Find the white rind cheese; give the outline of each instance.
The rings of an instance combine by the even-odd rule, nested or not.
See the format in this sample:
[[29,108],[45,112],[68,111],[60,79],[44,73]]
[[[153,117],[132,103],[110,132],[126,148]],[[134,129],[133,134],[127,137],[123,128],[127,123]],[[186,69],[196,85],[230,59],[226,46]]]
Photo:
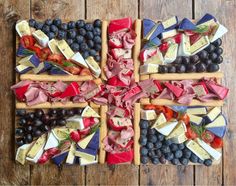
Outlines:
[[191,55],[194,55],[205,48],[210,44],[209,40],[207,36],[202,36],[201,38],[192,45],[191,45],[190,49]]
[[165,55],[164,60],[165,63],[170,63],[174,62],[177,56],[178,50],[178,44],[174,43],[170,44],[170,45]]
[[89,160],[84,158],[80,158],[79,161],[81,166],[95,164],[99,163],[98,162],[98,157],[97,155],[95,160]]
[[188,113],[186,114],[199,115],[203,115],[207,114],[207,108],[205,107],[188,107],[186,112]]
[[189,118],[191,123],[198,126],[202,124],[203,120],[203,118],[201,117],[190,114],[188,114]]
[[52,39],[48,42],[48,46],[52,53],[55,54],[60,54],[61,53],[58,47],[58,40],[54,39]]
[[140,73],[141,75],[145,75],[149,74],[158,73],[158,69],[159,65],[158,64],[154,64],[148,63],[150,64],[145,64],[140,66]]
[[67,59],[71,59],[72,57],[73,55],[74,57],[74,53],[73,51],[70,47],[65,40],[59,40],[57,44],[58,47],[60,51],[65,57]]
[[29,25],[29,23],[25,20],[21,20],[23,21],[18,22],[15,27],[17,32],[20,37],[24,36],[25,35],[31,35],[31,31]]
[[189,56],[191,55],[190,48],[190,39],[188,35],[184,34],[182,34],[181,37],[181,42],[179,46],[178,52],[178,56]]
[[141,119],[148,120],[152,120],[156,119],[157,116],[155,110],[141,110]]
[[229,31],[228,30],[228,29],[222,25],[220,23],[219,26],[216,32],[211,40],[211,42],[213,42],[220,38]]
[[223,127],[226,125],[226,121],[223,115],[221,115],[217,117],[214,121],[210,123],[205,126],[206,130],[208,128]]
[[15,160],[21,164],[24,165],[25,163],[26,158],[27,154],[29,151],[32,145],[33,144],[25,144],[21,146],[17,149],[16,157]]
[[67,156],[66,163],[69,164],[74,164],[75,156],[76,147],[74,143],[72,143],[69,151]]
[[186,147],[190,150],[197,156],[202,160],[210,159],[210,155],[196,142],[192,140],[188,140],[190,141],[186,142]]
[[59,142],[52,132],[50,132],[48,136],[48,138],[46,143],[44,149],[45,150],[56,147],[58,147],[59,143]]
[[91,134],[80,140],[77,144],[77,145],[83,149],[85,149],[95,134],[95,132]]
[[176,29],[172,29],[174,30],[171,30],[163,32],[162,33],[161,35],[163,40],[167,38],[173,37],[174,36],[178,34],[176,33],[178,33]]
[[93,110],[90,106],[86,106],[83,111],[81,115],[83,117],[91,117],[100,118],[100,117],[97,113],[97,112]]
[[176,126],[177,126],[178,122],[176,119],[172,119],[174,120],[171,120],[167,122],[163,123],[159,125],[155,128],[157,131],[165,136],[168,136],[173,130]]
[[221,109],[219,107],[215,107],[211,110],[210,111],[206,116],[207,119],[211,121],[215,120],[220,113],[221,113]]
[[152,128],[155,128],[161,124],[166,123],[164,122],[168,122],[167,121],[163,113],[160,113],[157,118],[153,125],[152,124]]
[[185,135],[186,131],[187,131],[185,123],[184,124],[181,120],[176,127],[166,138],[166,139],[170,139],[173,143],[175,143],[179,144],[184,142],[188,139],[187,138]]
[[40,30],[36,30],[36,31],[32,33],[32,34],[39,44],[43,47],[47,47],[49,40],[48,36],[43,32]]
[[73,62],[80,66],[85,67],[83,68],[88,68],[88,66],[86,62],[82,56],[78,51],[77,53],[75,53],[71,59],[72,61],[73,59]]
[[67,121],[66,126],[69,128],[77,129],[82,130],[85,128],[83,121],[83,118],[81,116],[75,115],[71,117],[66,120]]
[[91,57],[89,57],[85,60],[87,64],[87,65],[92,72],[94,76],[98,78],[99,77],[101,73],[101,69],[97,62],[95,61],[93,57],[89,56]]

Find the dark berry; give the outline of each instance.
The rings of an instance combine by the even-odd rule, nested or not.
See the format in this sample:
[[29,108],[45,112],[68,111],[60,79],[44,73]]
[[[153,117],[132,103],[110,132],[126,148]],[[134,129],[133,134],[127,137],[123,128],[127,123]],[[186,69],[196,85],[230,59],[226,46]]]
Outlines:
[[215,53],[219,56],[223,53],[223,49],[220,47],[218,48],[216,48]]
[[20,118],[19,123],[20,126],[25,126],[27,124],[27,120],[24,118]]
[[197,73],[198,72],[205,72],[207,67],[206,66],[205,64],[201,62],[201,63],[196,64]]
[[98,44],[101,44],[101,40],[102,41],[100,36],[95,36],[93,39],[94,42]]
[[165,154],[165,159],[169,161],[170,161],[174,158],[174,154],[170,152],[169,152]]
[[156,156],[155,151],[151,149],[150,149],[148,153],[148,157],[150,157],[151,158]]
[[196,72],[196,66],[192,64],[188,64],[186,68],[186,72],[191,73]]
[[95,27],[93,31],[93,34],[96,36],[100,36],[101,34],[101,29],[97,27]]
[[211,64],[207,67],[207,71],[210,72],[215,72],[219,70],[219,65],[217,64],[211,63],[213,64]]
[[171,163],[174,165],[178,165],[180,163],[178,159],[174,158],[171,160]]
[[75,113],[73,109],[68,109],[66,112],[67,116],[73,116]]
[[169,140],[165,140],[164,143],[165,145],[170,146],[172,143],[172,141],[168,139]]
[[42,125],[43,123],[41,120],[37,119],[33,121],[33,125],[36,127],[38,127]]
[[34,112],[30,112],[29,114],[28,112],[26,116],[27,120],[32,121],[35,117],[35,116]]
[[170,146],[171,151],[173,152],[178,150],[178,145],[174,143],[173,142]]
[[51,32],[47,33],[47,35],[49,39],[50,40],[56,37],[56,34],[54,32]]
[[159,65],[158,70],[158,72],[163,74],[164,73],[168,73],[168,67],[164,65]]
[[183,63],[182,62],[182,58],[183,57],[179,56],[175,59],[174,63],[179,64]]
[[58,33],[58,27],[54,25],[51,25],[50,28],[50,30],[56,34]]
[[189,161],[187,158],[180,158],[180,163],[185,166],[188,165]]
[[56,26],[60,26],[62,22],[61,19],[57,18],[53,20],[53,24]]
[[190,158],[192,153],[189,149],[185,148],[184,150],[183,148],[183,157],[189,159]]
[[42,126],[41,127],[42,131],[47,132],[51,129],[50,128],[49,125],[44,125]]
[[182,142],[181,144],[178,144],[178,148],[181,150],[182,150],[186,147],[185,146]]
[[190,63],[195,64],[199,61],[199,56],[198,55],[194,55],[190,57]]
[[93,29],[93,24],[89,23],[86,23],[84,27],[87,31],[92,31]]
[[32,134],[26,134],[25,139],[26,144],[27,143],[31,143],[33,141],[33,137]]
[[25,142],[23,138],[17,138],[16,140],[16,144],[19,146],[21,146],[25,144]]
[[157,137],[155,135],[151,135],[149,136],[148,137],[148,141],[150,141],[152,143],[156,143],[157,141]]
[[143,146],[145,146],[147,143],[147,137],[142,135],[141,134],[139,141],[139,143]]
[[97,52],[93,49],[90,49],[92,50],[89,50],[89,55],[94,57],[94,55],[95,57]]
[[187,70],[186,69],[185,65],[181,64],[177,64],[179,65],[176,65],[176,72],[179,73],[183,73]]
[[35,25],[35,29],[38,30],[42,30],[42,29],[44,25],[44,24],[40,22],[36,22]]
[[182,157],[183,156],[183,152],[180,150],[178,150],[174,152],[175,159],[176,157],[177,159]]
[[215,53],[211,53],[209,56],[209,58],[213,61],[215,61],[217,59],[218,55],[214,52]]
[[204,160],[204,165],[207,166],[211,166],[212,164],[212,160],[211,159],[208,159]]
[[57,114],[57,109],[49,109],[48,114],[50,116],[56,116]]
[[34,137],[38,137],[42,135],[42,134],[41,130],[35,130],[33,134]]
[[159,141],[157,141],[154,145],[155,148],[160,149],[162,147],[162,143]]
[[212,43],[217,47],[221,46],[222,42],[222,40],[220,38],[218,39],[217,40]]
[[69,21],[71,22],[68,22],[67,27],[68,25],[68,29],[74,29],[76,25],[77,24],[73,21]]
[[140,152],[142,156],[144,156],[148,154],[148,149],[145,147],[141,147]]
[[78,35],[77,37],[76,35],[76,40],[78,44],[80,44],[84,42],[84,37],[80,35]]
[[212,44],[210,44],[206,49],[207,52],[210,53],[214,52],[214,51],[216,47]]
[[202,51],[198,53],[199,58],[202,60],[203,60],[207,59],[209,54],[208,53],[207,51],[203,50]]
[[80,47],[78,43],[72,43],[70,46],[73,51],[79,51]]
[[67,38],[66,37],[66,32],[61,30],[60,31],[59,29],[58,34],[57,36],[59,40]]
[[159,159],[157,157],[153,157],[151,160],[152,163],[156,165],[156,164],[160,163]]
[[163,164],[167,163],[166,162],[166,160],[164,156],[161,156],[159,159],[159,161]]
[[188,57],[182,57],[182,64],[187,65],[190,63],[190,58]]
[[94,57],[95,61],[100,62],[101,60],[101,56],[99,55],[97,55]]
[[86,30],[84,28],[80,28],[79,31],[78,31],[81,36],[85,36],[86,34]]
[[85,24],[85,21],[83,20],[78,20],[76,23],[76,27],[79,28],[83,28]]
[[102,21],[100,19],[96,19],[93,24],[95,28],[96,27],[99,27],[100,28],[102,24]]
[[147,129],[149,125],[148,121],[146,120],[142,120],[141,118],[140,123],[140,128],[143,129]]
[[89,52],[88,51],[84,51],[82,54],[83,58],[85,59],[89,57]]
[[77,35],[75,30],[73,29],[71,29],[67,32],[68,38],[74,39],[76,36]]
[[16,128],[15,133],[17,136],[23,136],[25,131],[24,132],[24,128]]
[[34,19],[29,19],[29,25],[30,27],[34,27],[36,22]]
[[198,158],[198,162],[199,164],[203,164],[204,162],[202,159]]
[[171,65],[169,66],[168,67],[168,73],[175,73],[176,71],[176,67],[172,65]]
[[26,128],[25,128],[27,133],[32,133],[34,128],[32,125],[27,125]]
[[146,156],[141,156],[141,163],[143,164],[147,164],[148,162],[148,157]]
[[196,163],[198,162],[198,157],[193,153],[192,153],[190,158],[189,158],[191,162]]
[[60,25],[60,29],[66,31],[68,28],[67,23],[63,23]]
[[212,60],[210,59],[206,59],[205,61],[204,59],[204,64],[207,66],[211,64],[212,62]]
[[26,114],[26,110],[22,109],[17,109],[16,112],[16,116],[25,116]]
[[146,147],[148,149],[152,149],[154,146],[154,144],[150,142],[147,142]]
[[87,44],[89,48],[93,48],[94,47],[94,43],[93,40],[89,40],[88,39]]
[[162,145],[161,149],[162,153],[165,153],[163,154],[170,152],[170,150],[169,146],[165,145]]
[[68,45],[71,45],[73,43],[73,39],[67,39],[66,41]]
[[220,56],[214,60],[214,63],[219,64],[221,64],[223,62],[223,58],[224,57]]
[[141,135],[147,135],[147,129],[142,129],[141,131]]
[[88,31],[85,36],[88,40],[92,40],[94,36],[93,33],[94,32]]
[[61,126],[65,126],[67,122],[66,121],[65,119],[58,119],[57,121],[57,125]]
[[94,49],[98,52],[100,52],[102,48],[101,45],[102,44],[95,44]]
[[50,26],[51,24],[52,26],[53,21],[51,19],[47,19],[45,22],[45,24]]
[[55,127],[57,122],[56,121],[55,119],[50,119],[52,120],[48,120],[50,121],[48,122],[50,126],[51,127]]
[[162,155],[162,153],[160,149],[156,149],[155,152],[156,155],[159,159]]
[[85,43],[81,43],[80,46],[80,50],[83,52],[87,50],[88,50],[88,45]]
[[157,137],[159,141],[163,141],[165,137],[163,137],[165,136],[159,133],[158,135],[157,133]]

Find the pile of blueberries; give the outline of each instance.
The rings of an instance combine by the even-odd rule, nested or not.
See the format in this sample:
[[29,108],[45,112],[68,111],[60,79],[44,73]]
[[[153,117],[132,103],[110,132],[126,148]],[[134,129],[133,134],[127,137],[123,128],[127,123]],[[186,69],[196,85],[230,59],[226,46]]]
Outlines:
[[89,56],[93,56],[96,61],[99,62],[101,61],[101,57],[99,54],[101,50],[101,41],[102,43],[101,36],[101,31],[102,21],[98,19],[97,19],[92,23],[87,23],[83,20],[73,21],[67,22],[69,23],[64,23],[58,18],[54,19],[48,19],[44,22],[39,22],[33,19],[29,19],[29,25],[34,28],[38,30],[42,30],[49,38],[50,40],[54,38],[56,38],[60,40],[63,39],[67,42],[73,51],[78,51],[82,53],[82,55],[85,59]]
[[172,141],[170,140],[166,140],[164,135],[161,134],[154,129],[149,126],[149,121],[145,120],[141,120],[140,122],[141,134],[139,141],[139,142],[141,146],[140,150],[141,158],[141,163],[146,165],[149,161],[153,164],[166,164],[168,160],[171,164],[176,165],[185,165],[185,166],[189,164],[189,162],[203,164],[207,166],[211,166],[212,164],[212,160],[208,159],[204,161],[199,158],[191,151],[186,147],[184,143],[178,144],[172,143]]
[[223,61],[223,57],[221,56],[224,50],[220,47],[222,43],[222,39],[218,39],[212,43],[205,49],[201,51],[195,55],[188,57],[182,56],[178,56],[174,62],[172,64],[168,65],[160,65],[159,68],[159,73],[189,73],[200,72],[198,73],[205,72],[215,72],[219,70],[219,66]]
[[77,108],[75,109],[49,109],[48,112],[45,112],[41,109],[37,109],[32,112],[26,112],[26,110],[22,109],[20,109],[16,110],[16,114],[18,117],[18,123],[19,127],[16,128],[15,133],[17,137],[16,139],[16,143],[19,147],[20,146],[24,144],[30,143],[36,138],[49,131],[53,128],[57,126],[65,126],[66,124],[66,118],[70,117],[76,114],[80,114],[82,113],[82,109]]

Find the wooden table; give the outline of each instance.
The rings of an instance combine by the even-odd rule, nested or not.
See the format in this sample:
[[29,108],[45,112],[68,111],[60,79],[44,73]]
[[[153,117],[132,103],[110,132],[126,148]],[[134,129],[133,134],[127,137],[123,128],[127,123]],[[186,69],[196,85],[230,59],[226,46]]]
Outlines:
[[[236,169],[236,163],[235,159],[236,155],[236,126],[236,113],[236,105],[233,101],[235,98],[234,92],[236,88],[235,72],[236,68],[236,10],[236,1],[234,0],[174,0],[56,0],[0,0],[0,34],[1,32],[0,49],[1,53],[0,62],[1,66],[0,71],[0,156],[0,185],[7,184],[37,184],[43,185],[52,184],[73,185],[78,184],[83,185],[112,184],[127,185],[125,184],[139,185],[181,185],[179,184],[188,185],[236,185],[236,179],[235,173]],[[224,63],[221,68],[225,73],[224,82],[226,86],[230,87],[231,92],[226,105],[224,111],[228,118],[229,123],[223,150],[224,154],[222,163],[217,166],[213,166],[209,168],[202,166],[145,166],[123,165],[116,166],[96,165],[85,167],[74,166],[70,167],[64,166],[60,171],[55,165],[35,166],[21,166],[14,163],[14,125],[13,121],[14,109],[14,99],[9,87],[14,83],[14,71],[15,51],[14,47],[15,39],[14,24],[17,19],[28,19],[31,17],[38,20],[42,19],[58,17],[75,20],[80,18],[85,19],[96,19],[94,18],[109,19],[130,16],[133,18],[141,18],[164,19],[176,14],[178,17],[199,18],[208,12],[211,13],[217,17],[221,23],[227,27],[229,31],[223,39],[224,57]]]

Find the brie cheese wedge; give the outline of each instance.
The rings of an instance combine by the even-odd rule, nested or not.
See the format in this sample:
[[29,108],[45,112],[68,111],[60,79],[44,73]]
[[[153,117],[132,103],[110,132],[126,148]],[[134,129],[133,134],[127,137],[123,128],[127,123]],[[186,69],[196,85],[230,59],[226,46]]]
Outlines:
[[151,64],[145,64],[140,66],[140,73],[141,75],[145,75],[149,74],[158,73],[158,69],[159,65],[157,64],[153,64],[149,63]]
[[95,132],[91,134],[82,139],[78,142],[77,143],[77,144],[80,148],[85,149],[95,134]]
[[155,127],[155,128],[157,131],[165,136],[167,136],[173,131],[176,126],[177,126],[178,122],[176,119],[172,119],[174,120],[171,120],[167,122],[161,124]]
[[169,47],[165,55],[164,60],[165,63],[172,63],[174,60],[175,62],[175,60],[177,56],[178,48],[178,44],[174,43],[172,43]]
[[48,46],[52,53],[55,54],[60,54],[61,53],[59,49],[58,48],[58,40],[54,39],[52,39],[48,42]]
[[81,115],[83,117],[91,117],[100,118],[100,117],[95,110],[93,110],[90,106],[86,106],[83,111]]
[[98,78],[99,77],[101,73],[101,69],[98,64],[94,59],[94,58],[90,56],[91,57],[89,57],[85,60],[87,64],[87,65],[90,69],[95,77]]
[[148,120],[152,120],[156,119],[157,116],[155,110],[141,110],[141,119]]
[[181,120],[176,127],[166,138],[166,139],[170,139],[173,143],[179,144],[184,142],[188,139],[187,138],[185,135],[186,131],[187,131],[185,123],[184,124]]
[[78,52],[74,54],[71,59],[74,63],[85,68],[88,68],[88,66],[86,62],[82,56],[79,52]]
[[210,159],[210,155],[196,142],[192,140],[190,140],[186,143],[186,147],[190,150],[197,156],[202,160]]
[[205,48],[210,44],[208,37],[209,36],[202,36],[201,38],[192,45],[191,44],[190,49],[191,55],[194,55]]
[[17,149],[16,158],[14,159],[20,163],[20,164],[24,165],[25,163],[26,158],[27,154],[29,151],[32,145],[33,144],[25,144],[21,146]]
[[166,118],[163,113],[160,113],[157,118],[155,122],[154,123],[151,128],[155,128],[161,124],[165,123],[166,122],[167,122]]
[[205,107],[198,106],[200,107],[188,107],[186,112],[188,113],[186,114],[199,115],[203,115],[207,114],[207,108]]
[[31,35],[31,31],[29,25],[29,23],[25,20],[21,20],[23,21],[18,22],[15,27],[17,32],[20,37],[24,36],[25,35]]
[[220,113],[221,115],[221,109],[219,107],[215,107],[211,110],[210,111],[205,117],[206,120],[211,122],[215,120]]
[[83,119],[82,117],[78,115],[75,115],[71,117],[66,120],[67,121],[66,126],[66,127],[76,129],[82,130],[86,127],[84,127]]
[[59,143],[59,142],[52,132],[51,131],[48,135],[48,138],[44,148],[44,150],[47,150],[51,148],[58,147]]
[[59,40],[57,44],[58,47],[60,51],[65,57],[67,59],[71,59],[72,57],[73,55],[74,57],[74,53],[73,51],[70,47],[65,40]]
[[202,124],[203,120],[203,118],[201,117],[190,114],[188,114],[190,121],[190,123],[198,126]]
[[36,30],[36,31],[32,33],[32,34],[39,44],[43,47],[47,47],[49,40],[48,36],[43,32],[40,30]]
[[179,46],[178,52],[178,56],[189,56],[191,55],[190,48],[190,39],[188,35],[184,34],[182,34],[181,37],[181,42]]

